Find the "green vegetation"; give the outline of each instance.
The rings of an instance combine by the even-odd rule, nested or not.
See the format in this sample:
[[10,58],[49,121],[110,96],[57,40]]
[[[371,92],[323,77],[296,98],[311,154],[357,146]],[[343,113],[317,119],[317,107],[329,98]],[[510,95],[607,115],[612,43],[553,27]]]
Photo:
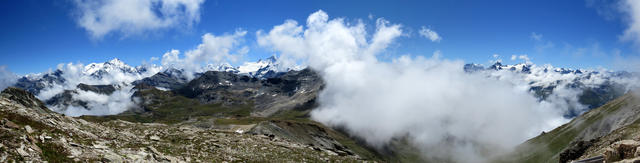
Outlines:
[[242,105],[224,106],[221,104],[202,104],[196,100],[166,92],[154,89],[141,91],[141,97],[150,97],[151,104],[141,106],[146,109],[144,113],[140,113],[129,111],[117,115],[105,116],[81,116],[82,119],[95,122],[102,122],[119,119],[132,122],[150,123],[155,122],[170,124],[182,122],[193,118],[206,117],[248,117],[253,107],[252,103],[248,102]]
[[341,133],[333,130],[327,129],[329,135],[341,144],[351,150],[362,158],[364,159],[373,160],[383,160],[380,156],[380,154],[376,153],[374,149],[372,149],[366,145],[362,142],[358,142],[348,136]]
[[215,119],[215,124],[222,125],[243,125],[256,124],[260,122],[269,120],[269,118],[257,117],[238,117],[236,118],[221,118]]
[[503,158],[500,158],[496,161],[501,162],[558,162],[559,154],[570,145],[570,144],[576,137],[590,126],[601,120],[608,115],[613,113],[627,104],[627,100],[631,98],[628,94],[622,97],[612,101],[598,108],[590,110],[579,117],[574,119],[570,122],[555,129],[547,133],[544,133],[536,137],[529,140],[518,147],[514,153]]
[[[216,125],[246,125],[257,124],[264,121],[274,121],[304,126],[308,124],[319,127],[324,131],[332,138],[358,155],[365,159],[376,160],[382,160],[379,154],[365,146],[362,142],[358,142],[342,133],[333,130],[309,119],[310,108],[298,108],[290,110],[282,110],[269,117],[255,117],[250,114],[254,106],[252,102],[244,102],[247,104],[237,105],[207,104],[201,104],[198,100],[189,98],[169,92],[162,91],[155,89],[150,89],[137,92],[137,96],[143,99],[147,103],[143,105],[144,111],[128,111],[117,115],[105,116],[82,116],[81,118],[89,121],[98,122],[105,122],[118,119],[132,122],[151,123],[151,122],[168,124],[185,123],[197,126],[202,122],[206,127],[211,121]],[[179,135],[168,134],[161,139],[174,143],[182,143],[196,140],[186,140]],[[297,129],[291,129],[297,134],[304,135],[309,134],[303,127],[299,130]],[[127,143],[124,147],[139,148],[143,145],[135,143]],[[161,151],[170,154],[176,152],[180,153],[182,151],[172,151],[162,147],[156,147]],[[323,160],[305,160],[314,162]],[[298,159],[302,161],[303,157]]]
[[0,119],[4,119],[5,118],[15,123],[20,126],[23,126],[28,125],[36,129],[45,130],[52,132],[63,133],[63,132],[58,130],[58,129],[50,127],[46,125],[36,121],[31,120],[29,117],[22,116],[18,114],[7,112],[0,112]]
[[64,148],[61,146],[57,144],[53,143],[37,143],[37,145],[42,151],[41,157],[45,160],[52,163],[61,163],[74,162],[73,160],[67,157],[69,154],[65,152]]

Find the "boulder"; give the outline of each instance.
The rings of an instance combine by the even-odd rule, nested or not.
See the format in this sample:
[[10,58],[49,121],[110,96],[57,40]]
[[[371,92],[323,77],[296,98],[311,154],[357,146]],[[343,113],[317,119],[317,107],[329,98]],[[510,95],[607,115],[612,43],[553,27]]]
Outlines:
[[8,128],[17,129],[21,128],[16,124],[11,121],[10,121],[6,119],[4,119],[3,122],[4,126]]
[[25,125],[27,126],[24,126],[25,131],[30,134],[34,132],[34,131],[29,125]]
[[633,140],[622,140],[617,142],[616,142],[609,147],[605,149],[604,156],[605,161],[608,162],[613,162],[632,158],[637,157],[637,150],[639,146],[640,148],[640,142]]

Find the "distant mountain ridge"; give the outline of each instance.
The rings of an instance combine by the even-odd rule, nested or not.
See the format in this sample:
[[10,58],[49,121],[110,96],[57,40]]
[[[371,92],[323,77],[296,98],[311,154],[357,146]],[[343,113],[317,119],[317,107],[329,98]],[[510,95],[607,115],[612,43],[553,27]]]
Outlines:
[[564,100],[570,107],[565,116],[570,118],[578,115],[583,112],[603,105],[607,102],[621,96],[634,88],[638,88],[640,83],[634,82],[639,80],[639,75],[623,71],[593,70],[572,69],[555,67],[548,65],[539,66],[531,63],[523,63],[511,65],[505,65],[498,61],[487,67],[477,64],[465,64],[463,70],[468,73],[472,73],[484,75],[488,77],[506,81],[515,85],[519,85],[525,87],[535,95],[540,100]]
[[[120,93],[132,95],[131,87],[143,83],[164,90],[177,90],[191,81],[189,77],[196,79],[208,71],[227,72],[233,74],[264,80],[281,76],[292,70],[302,70],[303,66],[282,67],[275,56],[254,62],[246,62],[240,66],[234,67],[227,63],[213,64],[204,65],[202,72],[195,72],[195,74],[188,74],[182,69],[149,65],[133,67],[126,64],[117,58],[103,63],[91,63],[79,68],[71,69],[59,69],[47,73],[26,75],[19,79],[15,86],[26,90],[36,95],[42,100],[50,104],[69,104],[69,100],[77,96],[73,92],[82,93],[87,91],[79,91],[77,85],[81,84],[95,86],[101,86],[112,85]],[[637,87],[637,75],[622,71],[618,72],[603,70],[589,70],[558,68],[547,65],[541,66],[529,63],[524,63],[512,65],[504,65],[499,61],[487,67],[477,64],[466,64],[461,68],[468,73],[478,73],[499,80],[504,80],[513,84],[525,86],[540,100],[549,100],[564,101],[569,107],[565,114],[569,118],[574,117],[585,111],[602,105],[608,101],[619,97],[633,87]],[[61,99],[67,99],[67,102],[56,102],[48,99],[54,97]],[[579,98],[572,99],[575,95]],[[62,95],[65,91],[67,95]],[[101,94],[107,96],[111,94]]]
[[[90,110],[89,106],[96,106],[111,107],[109,100],[116,99],[120,101],[126,100],[124,96],[132,97],[133,93],[132,86],[144,83],[155,87],[162,90],[174,90],[182,87],[190,81],[190,78],[198,78],[208,71],[225,72],[242,76],[247,76],[251,78],[264,79],[277,77],[283,75],[290,70],[302,70],[300,66],[289,68],[282,68],[279,64],[274,56],[268,58],[259,60],[256,62],[246,62],[238,67],[234,67],[227,63],[213,64],[204,65],[202,72],[192,72],[195,74],[189,74],[184,70],[171,67],[164,67],[153,65],[146,65],[134,67],[126,64],[117,58],[101,63],[92,63],[85,65],[65,65],[52,72],[26,75],[19,79],[15,86],[26,90],[37,95],[40,99],[44,101],[54,110],[58,112],[66,112],[68,107],[78,107]],[[107,93],[94,91],[97,89],[81,89],[89,87],[111,87],[116,89]],[[86,94],[86,93],[98,93],[90,96],[100,96],[96,98],[89,99],[83,98]],[[120,97],[115,97],[114,92],[120,94]]]
[[[183,70],[170,67],[165,67],[153,65],[141,66],[134,67],[127,64],[117,58],[101,63],[91,63],[86,65],[79,70],[81,75],[88,76],[97,79],[102,79],[104,76],[116,73],[125,75],[136,76],[141,79],[154,75],[156,75],[156,73],[145,75],[146,72],[150,72],[150,69],[160,69],[162,73],[172,76],[180,76],[177,78],[184,78]],[[255,62],[246,62],[238,67],[234,67],[227,63],[213,64],[209,64],[204,66],[203,72],[196,72],[196,76],[207,71],[219,71],[228,72],[260,78],[265,78],[274,77],[290,70],[301,70],[305,67],[298,66],[289,68],[284,68],[284,71],[279,71],[279,66],[275,57],[272,56],[263,60],[262,59]],[[61,69],[56,69],[55,71],[43,73],[25,75],[18,79],[18,81],[15,86],[22,88],[32,93],[37,94],[43,89],[49,86],[66,82],[65,75],[65,70]],[[110,84],[120,84],[122,83],[114,82]]]

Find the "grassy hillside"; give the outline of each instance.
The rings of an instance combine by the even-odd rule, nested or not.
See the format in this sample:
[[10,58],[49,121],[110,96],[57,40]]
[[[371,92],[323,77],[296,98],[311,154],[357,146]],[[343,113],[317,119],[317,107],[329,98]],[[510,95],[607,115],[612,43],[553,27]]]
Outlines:
[[[135,96],[142,99],[141,108],[131,110],[117,115],[101,116],[82,116],[81,118],[89,121],[98,122],[105,122],[118,119],[133,122],[149,123],[180,124],[188,124],[196,126],[212,127],[217,128],[226,128],[230,126],[254,126],[266,122],[272,123],[278,126],[275,130],[285,130],[292,135],[286,138],[305,144],[313,143],[316,141],[325,139],[337,142],[337,144],[327,148],[333,149],[335,145],[339,148],[345,148],[364,159],[382,161],[378,153],[345,134],[334,130],[310,119],[309,114],[312,108],[305,105],[289,110],[282,110],[268,117],[251,116],[254,106],[252,102],[246,102],[246,104],[223,105],[221,104],[203,104],[197,100],[176,94],[169,91],[163,91],[155,89],[145,89],[137,92]],[[308,137],[308,139],[299,139]],[[320,137],[316,136],[324,135]]]
[[[607,135],[618,127],[623,127],[629,125],[629,123],[618,123],[621,121],[637,121],[639,115],[631,115],[627,113],[629,111],[628,104],[633,101],[638,101],[632,94],[627,94],[623,96],[611,101],[600,107],[589,111],[574,119],[568,123],[561,126],[547,133],[542,134],[529,140],[517,147],[516,151],[506,157],[500,158],[498,162],[530,162],[534,163],[543,162],[559,162],[560,153],[569,148],[576,142],[583,141],[596,141],[602,136]],[[618,124],[618,126],[611,124]]]

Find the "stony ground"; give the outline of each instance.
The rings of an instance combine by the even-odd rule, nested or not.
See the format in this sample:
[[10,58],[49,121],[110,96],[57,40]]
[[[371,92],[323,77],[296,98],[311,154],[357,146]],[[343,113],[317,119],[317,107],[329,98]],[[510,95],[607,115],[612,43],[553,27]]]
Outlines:
[[172,125],[153,123],[134,123],[118,120],[96,123],[48,111],[33,95],[27,93],[14,90],[13,94],[4,92],[0,96],[0,162],[23,162],[27,161],[40,162],[72,162],[76,161],[85,162],[365,162],[356,155],[349,155],[343,156],[331,151],[293,142],[286,139],[271,135],[256,135],[243,133],[248,126],[233,127],[226,129],[219,129],[196,126],[184,123]]

